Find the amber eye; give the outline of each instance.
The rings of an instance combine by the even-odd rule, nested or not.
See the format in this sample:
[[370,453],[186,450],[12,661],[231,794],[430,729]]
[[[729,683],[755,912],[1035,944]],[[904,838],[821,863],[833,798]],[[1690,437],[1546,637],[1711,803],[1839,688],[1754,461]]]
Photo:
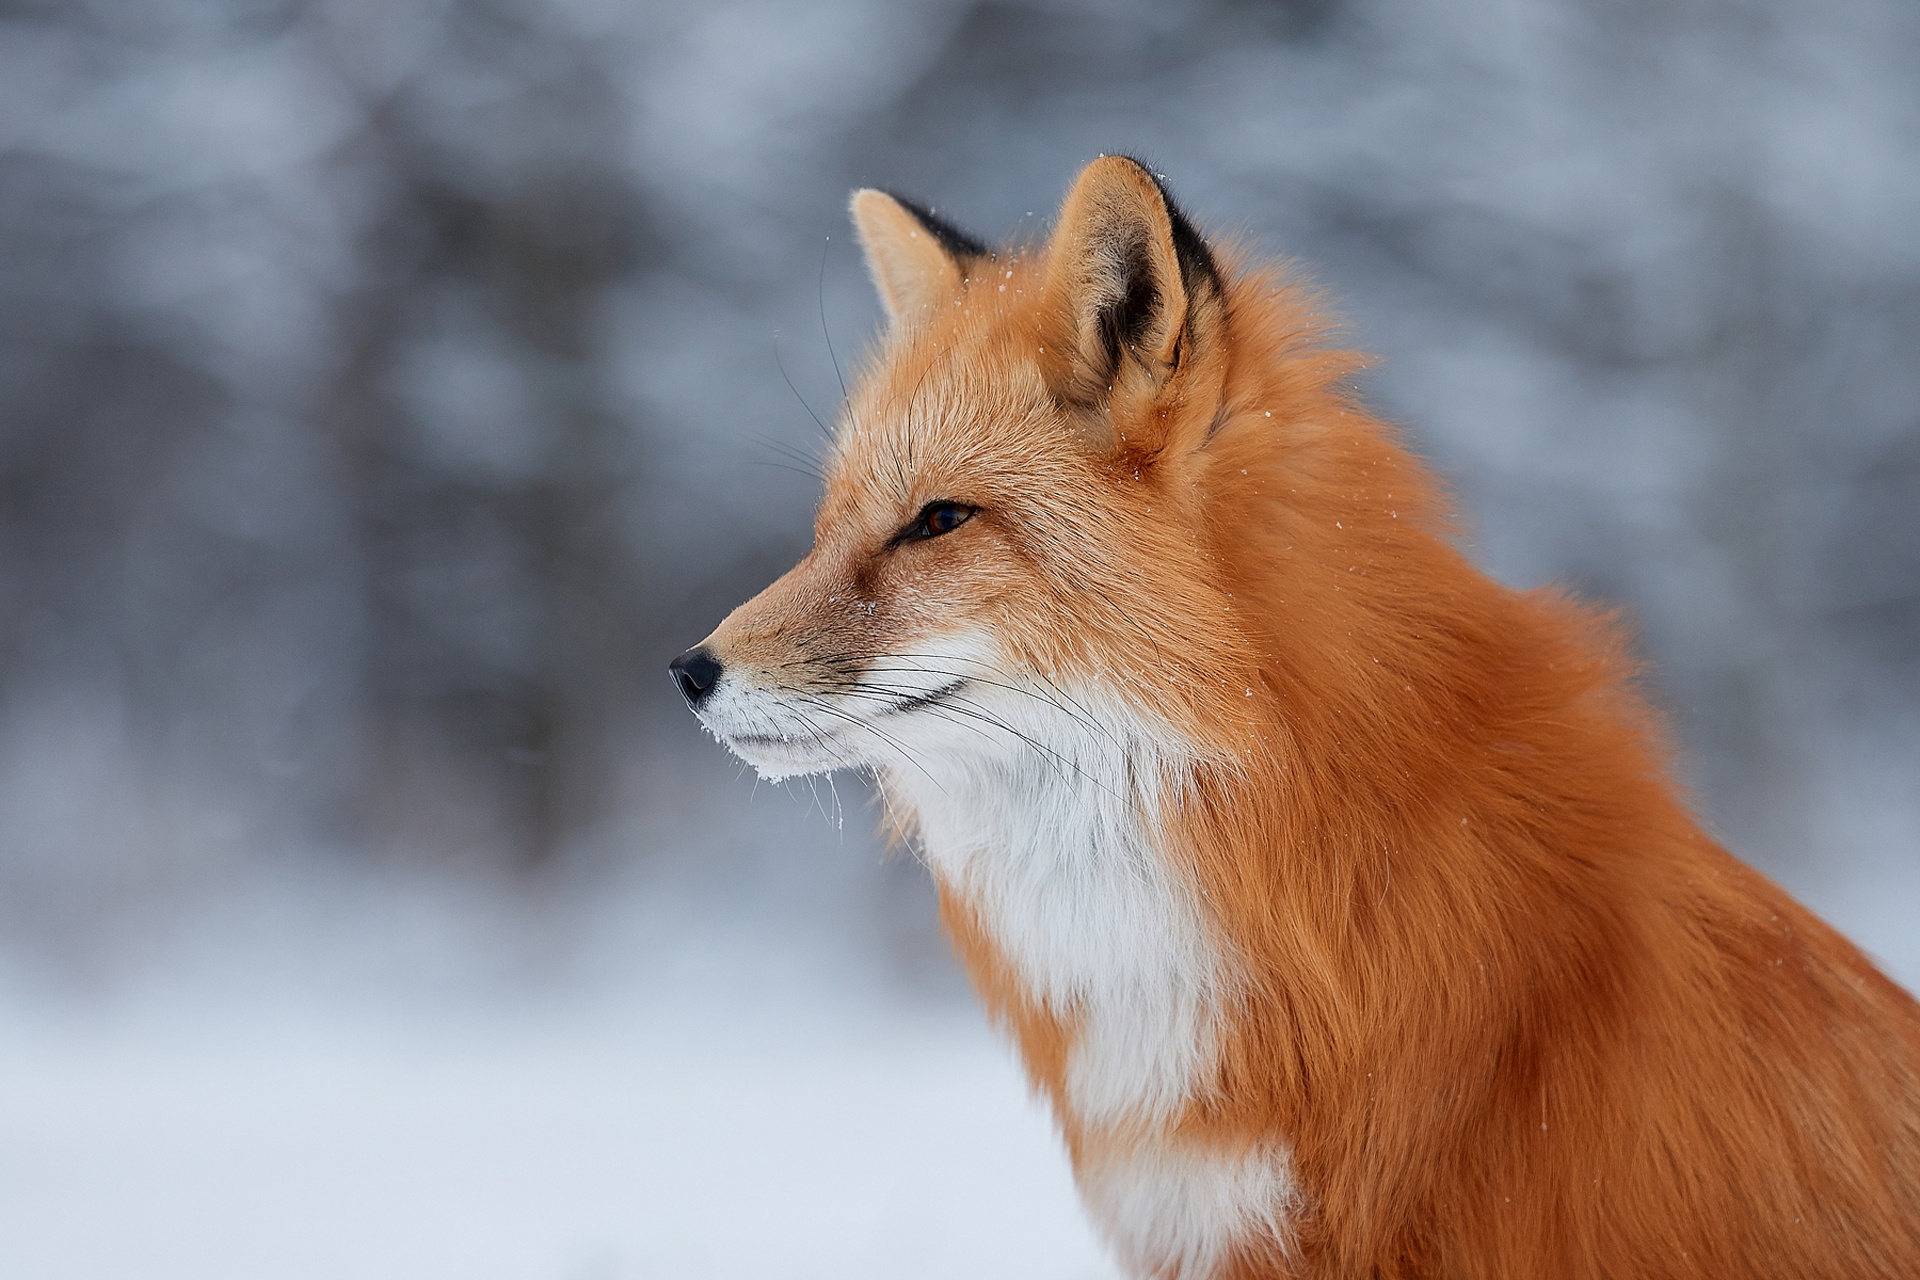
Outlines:
[[910,525],[900,535],[901,540],[924,540],[945,534],[960,526],[974,515],[976,509],[962,504],[937,501],[927,505]]

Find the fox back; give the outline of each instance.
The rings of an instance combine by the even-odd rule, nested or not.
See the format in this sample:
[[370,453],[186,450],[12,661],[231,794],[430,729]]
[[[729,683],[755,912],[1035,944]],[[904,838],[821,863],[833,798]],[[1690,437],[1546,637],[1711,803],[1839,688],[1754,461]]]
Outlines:
[[1088,1212],[1130,1274],[1143,1277],[1908,1277],[1920,1275],[1920,1008],[1849,943],[1703,834],[1668,781],[1662,738],[1611,624],[1559,594],[1508,590],[1458,552],[1435,481],[1349,390],[1357,358],[1330,348],[1311,293],[1202,239],[1144,166],[1105,156],[1080,173],[1046,242],[990,250],[917,206],[873,190],[856,193],[852,209],[889,324],[839,423],[811,553],[673,665],[682,689],[712,733],[770,777],[850,767],[874,772],[893,822],[934,871],[946,927],[980,997],[1008,1031],[1058,1120]]

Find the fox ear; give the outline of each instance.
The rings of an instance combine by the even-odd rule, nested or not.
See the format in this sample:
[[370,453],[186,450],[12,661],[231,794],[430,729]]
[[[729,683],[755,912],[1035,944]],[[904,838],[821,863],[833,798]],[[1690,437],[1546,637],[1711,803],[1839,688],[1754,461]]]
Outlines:
[[1065,201],[1050,245],[1046,284],[1049,306],[1067,348],[1066,368],[1056,367],[1057,390],[1067,399],[1086,405],[1113,404],[1121,398],[1157,397],[1177,375],[1189,371],[1212,340],[1224,317],[1224,292],[1210,251],[1149,169],[1128,157],[1104,156],[1088,165],[1076,180]]
[[987,247],[919,206],[876,189],[862,189],[853,193],[849,208],[872,276],[888,318],[890,332],[898,333],[919,323],[934,307],[956,300],[965,283],[969,260],[987,255]]

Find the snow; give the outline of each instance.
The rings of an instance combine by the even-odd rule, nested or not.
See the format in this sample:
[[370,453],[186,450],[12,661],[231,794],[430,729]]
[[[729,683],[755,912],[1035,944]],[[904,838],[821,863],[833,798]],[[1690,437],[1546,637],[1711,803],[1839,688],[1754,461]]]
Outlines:
[[490,1027],[378,1035],[320,1025],[268,1036],[143,1023],[28,1033],[14,1020],[0,1054],[0,1275],[56,1280],[344,1280],[600,1280],[652,1276],[707,1280],[735,1277],[1048,1277],[1089,1280],[1115,1275],[1083,1220],[1058,1141],[1007,1053],[976,1020],[910,1019],[796,1047],[759,1037],[655,1026],[644,1042],[506,1019]]
[[[878,919],[872,848],[762,791],[762,804],[705,821],[728,838],[676,871],[670,859],[533,929],[522,906],[387,876],[296,878],[176,912],[164,931],[120,957],[126,971],[94,991],[55,983],[15,963],[0,964],[0,1277],[45,1280],[714,1280],[774,1277],[1114,1280],[1117,1274],[1080,1211],[1057,1135],[1014,1062],[948,971],[913,986],[887,974],[887,945],[859,923]],[[1851,873],[1788,885],[1882,960],[1901,982],[1920,981],[1912,860],[1902,855],[1896,812],[1885,829],[1861,825]],[[532,977],[502,958],[532,956]]]

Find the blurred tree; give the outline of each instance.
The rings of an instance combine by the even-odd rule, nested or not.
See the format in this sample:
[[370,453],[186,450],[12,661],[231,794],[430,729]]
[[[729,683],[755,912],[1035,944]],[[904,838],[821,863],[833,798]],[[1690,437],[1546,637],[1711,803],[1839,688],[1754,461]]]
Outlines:
[[[340,163],[369,171],[377,201],[364,222],[361,281],[339,317],[347,342],[327,417],[348,451],[357,555],[368,601],[362,660],[374,746],[354,798],[355,838],[406,847],[504,844],[523,865],[548,861],[605,811],[612,729],[633,689],[641,582],[622,543],[617,505],[634,489],[641,463],[635,435],[614,409],[600,316],[606,290],[657,260],[663,248],[646,226],[643,195],[620,166],[622,122],[606,68],[588,43],[509,5],[466,0],[447,10],[439,58],[364,107],[365,127],[342,149]],[[496,88],[475,106],[445,91],[445,81]]]
[[1918,7],[1900,0],[1530,0],[1526,3],[945,0],[718,1],[470,0],[395,6],[360,0],[83,1],[0,5],[0,941],[93,956],[128,904],[297,851],[489,868],[594,868],[590,846],[685,867],[686,885],[749,869],[775,916],[880,921],[877,937],[931,936],[924,883],[898,869],[879,883],[859,847],[839,884],[747,824],[728,767],[706,755],[658,667],[804,548],[812,480],[779,467],[818,442],[773,353],[822,415],[839,392],[825,324],[847,360],[875,313],[841,228],[847,188],[878,183],[921,197],[981,234],[1037,233],[1070,173],[1099,149],[1131,149],[1161,164],[1205,227],[1308,263],[1383,361],[1366,388],[1461,488],[1475,555],[1513,582],[1563,581],[1622,608],[1640,631],[1705,809],[1744,854],[1790,874],[1881,846],[1908,860],[1920,818],[1920,360]]

